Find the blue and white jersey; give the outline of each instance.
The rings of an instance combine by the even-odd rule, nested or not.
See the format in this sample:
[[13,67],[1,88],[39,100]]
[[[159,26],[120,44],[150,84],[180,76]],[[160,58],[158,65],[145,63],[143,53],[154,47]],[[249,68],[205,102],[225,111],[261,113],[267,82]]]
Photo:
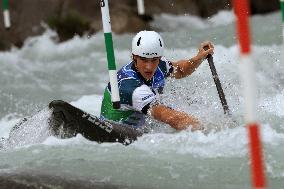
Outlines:
[[111,99],[111,95],[110,82],[105,90],[102,104],[101,109],[101,118],[105,119],[109,121],[117,122],[133,126],[138,127],[142,126],[145,122],[145,115],[150,107],[150,104],[154,102],[159,100],[158,97],[162,92],[165,84],[165,79],[173,72],[173,68],[172,63],[168,61],[163,57],[162,57],[155,73],[151,80],[146,81],[142,76],[136,69],[133,61],[124,66],[119,70],[117,74],[119,91],[120,97],[121,109],[113,109]]

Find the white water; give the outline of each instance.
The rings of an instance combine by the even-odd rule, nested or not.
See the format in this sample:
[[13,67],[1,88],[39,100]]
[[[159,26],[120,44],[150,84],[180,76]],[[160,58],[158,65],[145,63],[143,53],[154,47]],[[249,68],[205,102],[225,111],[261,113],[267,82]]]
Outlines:
[[[0,151],[0,173],[27,173],[50,175],[56,175],[66,179],[105,183],[124,188],[250,188],[250,175],[247,145],[248,141],[243,119],[243,109],[242,84],[240,83],[238,62],[239,52],[238,47],[235,43],[234,18],[232,12],[222,12],[207,20],[203,20],[190,16],[180,16],[164,15],[155,17],[152,26],[159,28],[167,46],[166,57],[170,60],[189,58],[196,53],[198,44],[203,40],[212,40],[215,44],[214,60],[233,118],[238,122],[237,126],[224,116],[222,107],[206,60],[190,77],[180,80],[169,80],[162,100],[170,106],[198,117],[206,129],[206,133],[186,131],[175,132],[167,126],[150,120],[152,125],[162,131],[144,135],[131,145],[126,147],[120,144],[98,144],[87,140],[80,135],[70,139],[57,139],[48,132],[46,122],[49,113],[45,108],[52,99],[63,99],[82,109],[95,115],[99,115],[101,97],[108,78],[103,34],[99,33],[92,37],[76,38],[59,45],[52,40],[55,34],[48,30],[44,35],[28,39],[22,49],[14,49],[9,52],[0,53],[0,137],[8,137],[10,130],[22,117],[37,114],[36,118],[32,120],[20,131],[13,134],[14,143],[5,150]],[[252,55],[255,63],[258,89],[258,100],[257,113],[261,126],[262,139],[264,147],[265,165],[269,188],[280,188],[284,186],[284,163],[283,159],[284,129],[284,84],[283,47],[281,43],[281,27],[280,12],[263,16],[255,16],[251,19],[253,38]],[[115,54],[118,69],[130,59],[130,44],[133,33],[123,35],[114,35]]]

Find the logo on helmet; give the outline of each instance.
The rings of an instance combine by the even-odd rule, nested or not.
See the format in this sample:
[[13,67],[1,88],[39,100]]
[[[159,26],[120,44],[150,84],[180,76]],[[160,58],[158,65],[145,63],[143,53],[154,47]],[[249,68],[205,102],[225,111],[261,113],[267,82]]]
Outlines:
[[158,53],[143,53],[143,55],[158,55]]

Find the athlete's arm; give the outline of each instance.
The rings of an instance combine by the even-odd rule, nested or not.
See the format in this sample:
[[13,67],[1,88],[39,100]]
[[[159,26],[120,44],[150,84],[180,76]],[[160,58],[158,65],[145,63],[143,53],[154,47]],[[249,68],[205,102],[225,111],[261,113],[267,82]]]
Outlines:
[[[209,54],[213,54],[214,48],[213,44],[212,43],[208,41],[209,42],[205,42],[201,43],[200,48],[199,46],[199,51],[196,56],[188,60],[181,60],[172,63],[174,68],[173,74],[171,75],[177,79],[183,78],[193,73],[198,67],[206,57]],[[207,46],[210,48],[208,50],[204,50],[204,47]]]
[[175,110],[160,104],[152,106],[149,110],[151,115],[156,119],[162,122],[169,124],[169,125],[177,130],[182,130],[188,128],[190,125],[192,130],[197,130],[201,129],[199,122],[197,119],[189,115],[184,112],[177,111]]

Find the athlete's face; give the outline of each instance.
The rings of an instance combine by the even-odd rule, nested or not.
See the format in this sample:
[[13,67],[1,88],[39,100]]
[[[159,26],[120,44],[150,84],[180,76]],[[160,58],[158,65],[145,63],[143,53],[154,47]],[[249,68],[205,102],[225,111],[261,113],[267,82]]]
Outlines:
[[133,57],[136,63],[136,68],[141,75],[147,80],[150,80],[153,76],[158,66],[161,57],[149,58],[142,57],[138,56],[135,56]]

